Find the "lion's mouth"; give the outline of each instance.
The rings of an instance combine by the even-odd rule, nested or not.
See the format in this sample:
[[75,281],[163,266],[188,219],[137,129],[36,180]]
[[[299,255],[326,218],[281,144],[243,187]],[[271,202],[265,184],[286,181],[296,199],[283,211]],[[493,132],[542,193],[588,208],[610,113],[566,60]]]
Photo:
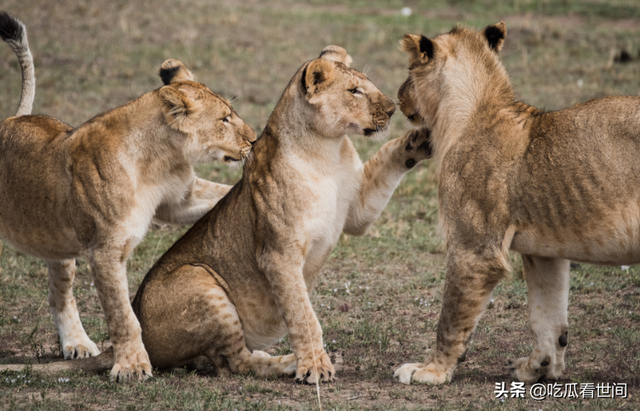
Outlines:
[[363,131],[365,136],[370,136],[379,131],[380,131],[379,129],[365,128]]
[[237,162],[242,160],[240,158],[236,158],[226,155],[223,157],[223,161],[226,162]]

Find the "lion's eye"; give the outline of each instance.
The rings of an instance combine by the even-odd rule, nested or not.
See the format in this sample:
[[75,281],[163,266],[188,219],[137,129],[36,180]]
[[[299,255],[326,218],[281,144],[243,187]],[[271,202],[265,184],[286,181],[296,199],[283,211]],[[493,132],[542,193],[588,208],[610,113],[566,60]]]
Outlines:
[[350,93],[355,95],[359,94],[363,94],[362,90],[359,88],[356,87],[348,90]]
[[230,116],[227,116],[225,117],[221,120],[225,123],[231,122],[230,121]]

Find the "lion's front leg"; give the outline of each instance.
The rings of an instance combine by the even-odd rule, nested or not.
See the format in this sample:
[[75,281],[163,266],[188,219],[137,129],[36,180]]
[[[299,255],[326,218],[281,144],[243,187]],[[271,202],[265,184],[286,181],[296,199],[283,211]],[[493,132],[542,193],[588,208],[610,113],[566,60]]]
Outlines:
[[142,342],[141,328],[130,304],[126,268],[126,261],[130,253],[129,246],[124,250],[111,246],[111,243],[107,242],[108,248],[104,249],[90,250],[88,256],[98,295],[105,314],[110,338],[114,348],[114,357],[115,363],[111,372],[111,378],[117,381],[128,381],[132,379],[142,380],[152,375],[152,370],[148,355]]
[[195,178],[188,193],[182,201],[178,203],[162,203],[156,211],[154,218],[162,222],[177,224],[192,224],[197,221],[209,211],[228,193],[232,186],[216,183],[199,178]]
[[322,330],[309,299],[308,291],[302,273],[302,261],[294,262],[290,255],[277,252],[265,252],[261,257],[259,261],[269,281],[271,289],[288,330],[292,348],[297,361],[296,376],[297,381],[315,385],[318,381],[330,382],[334,381],[335,370],[323,346]]
[[430,132],[427,128],[410,130],[405,136],[395,139],[384,144],[372,158],[363,165],[360,190],[357,197],[352,201],[344,230],[346,234],[363,235],[369,227],[378,217],[387,204],[389,200],[405,173],[416,165],[420,161],[431,157]]
[[564,372],[564,356],[567,344],[568,328],[568,321],[567,317],[570,265],[570,260],[544,258],[524,255],[522,257],[528,290],[528,306],[532,333],[535,339],[535,347],[529,357],[522,357],[510,363],[510,370],[513,377],[524,382],[535,382],[544,376],[551,379],[558,379]]
[[455,250],[455,246],[447,245],[453,251],[448,251],[446,280],[443,298],[443,306],[438,323],[436,347],[429,355],[425,363],[405,364],[394,372],[394,376],[406,385],[414,382],[440,384],[450,381],[458,363],[463,361],[471,336],[495,286],[507,274],[507,263],[505,257],[498,251],[493,251],[487,248],[478,252]]

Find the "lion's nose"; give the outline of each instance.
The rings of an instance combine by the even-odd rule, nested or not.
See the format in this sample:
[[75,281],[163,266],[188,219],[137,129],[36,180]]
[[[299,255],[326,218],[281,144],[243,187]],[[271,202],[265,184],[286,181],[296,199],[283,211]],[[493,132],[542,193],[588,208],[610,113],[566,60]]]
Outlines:
[[390,117],[395,113],[396,107],[395,103],[390,99],[386,99],[388,100],[385,103],[385,111],[388,115]]
[[257,135],[255,131],[249,126],[246,123],[245,126],[245,135],[247,140],[253,145],[257,140]]

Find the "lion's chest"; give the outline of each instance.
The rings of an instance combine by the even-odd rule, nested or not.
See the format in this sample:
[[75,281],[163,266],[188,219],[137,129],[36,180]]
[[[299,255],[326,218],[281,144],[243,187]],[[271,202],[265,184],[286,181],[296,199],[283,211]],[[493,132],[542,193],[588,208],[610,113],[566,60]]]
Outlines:
[[315,179],[309,188],[313,195],[314,200],[309,206],[303,221],[307,247],[303,272],[309,286],[313,283],[313,279],[320,269],[337,243],[346,221],[351,203],[358,193],[359,183],[357,176],[357,164],[342,164],[320,178]]

